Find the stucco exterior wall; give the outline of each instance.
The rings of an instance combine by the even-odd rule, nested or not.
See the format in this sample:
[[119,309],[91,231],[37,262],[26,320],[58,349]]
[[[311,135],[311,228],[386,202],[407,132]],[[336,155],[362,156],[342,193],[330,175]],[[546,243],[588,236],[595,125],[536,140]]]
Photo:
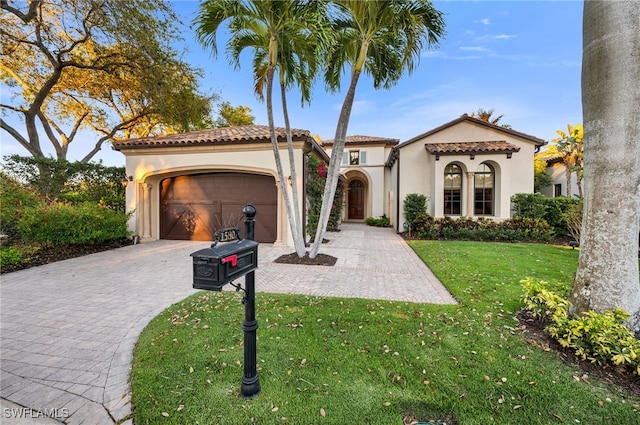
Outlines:
[[[553,197],[555,196],[555,185],[560,185],[560,190],[561,196],[567,196],[567,183],[565,167],[562,163],[551,163],[546,170],[547,174],[551,177],[553,181],[551,185],[545,188],[541,189],[541,193],[546,196]],[[577,177],[575,171],[571,175],[571,179],[572,197],[577,197],[579,194],[577,183]]]
[[[473,217],[474,173],[480,170],[481,164],[485,162],[493,167],[495,174],[494,203],[494,214],[489,217],[499,220],[511,217],[510,198],[517,193],[533,193],[534,171],[533,159],[535,151],[535,144],[507,133],[466,122],[465,121],[404,145],[398,145],[399,157],[391,171],[392,175],[396,173],[398,165],[400,169],[398,189],[399,207],[397,229],[402,231],[405,219],[402,204],[407,195],[411,193],[421,193],[429,198],[427,212],[435,217],[444,217],[444,169],[450,162],[460,166],[463,172],[462,195],[462,216]],[[435,143],[455,143],[472,141],[505,141],[520,148],[518,152],[513,152],[510,159],[505,153],[476,153],[473,160],[469,154],[443,154],[437,159],[426,150],[425,145]]]
[[[366,189],[365,210],[365,217],[381,217],[384,213],[388,215],[386,198],[388,183],[385,179],[385,163],[389,150],[391,149],[379,144],[369,145],[364,144],[352,145],[347,144],[344,151],[357,150],[361,152],[366,152],[366,163],[359,165],[341,165],[340,173],[347,178],[347,184],[350,179],[358,178],[364,181]],[[347,219],[347,198],[348,194],[345,192],[343,203],[345,207],[343,210],[343,219]],[[331,155],[332,149],[326,148],[328,155]]]

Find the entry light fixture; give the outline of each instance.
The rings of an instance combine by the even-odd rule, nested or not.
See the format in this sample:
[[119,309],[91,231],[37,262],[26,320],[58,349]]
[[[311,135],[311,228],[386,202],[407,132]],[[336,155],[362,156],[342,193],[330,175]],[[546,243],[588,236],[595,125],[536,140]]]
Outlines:
[[128,183],[133,181],[133,176],[129,175],[122,178],[121,183],[123,187],[127,187]]

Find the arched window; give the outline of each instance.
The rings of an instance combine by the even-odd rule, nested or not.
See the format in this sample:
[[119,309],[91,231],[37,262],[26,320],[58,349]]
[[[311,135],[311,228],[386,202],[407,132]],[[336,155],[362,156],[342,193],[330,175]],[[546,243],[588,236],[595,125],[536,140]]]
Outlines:
[[461,207],[462,205],[462,169],[457,164],[450,164],[445,168],[444,175],[444,215],[461,215],[462,211]]
[[494,189],[495,173],[492,167],[489,164],[481,163],[480,170],[475,172],[474,187],[474,215],[494,215]]

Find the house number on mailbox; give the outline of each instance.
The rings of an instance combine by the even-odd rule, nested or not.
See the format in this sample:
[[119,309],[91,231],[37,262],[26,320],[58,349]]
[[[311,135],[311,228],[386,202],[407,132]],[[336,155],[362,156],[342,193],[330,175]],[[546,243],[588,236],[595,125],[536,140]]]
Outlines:
[[222,229],[216,232],[214,236],[216,241],[221,242],[228,242],[238,240],[240,239],[239,234],[239,228],[229,228],[227,229]]

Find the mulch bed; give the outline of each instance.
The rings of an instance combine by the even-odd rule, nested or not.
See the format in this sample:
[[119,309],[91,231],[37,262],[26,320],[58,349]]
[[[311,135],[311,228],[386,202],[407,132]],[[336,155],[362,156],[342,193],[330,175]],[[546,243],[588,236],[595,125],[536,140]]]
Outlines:
[[629,369],[613,365],[609,365],[601,366],[582,359],[576,356],[570,348],[563,347],[548,334],[543,330],[547,324],[537,319],[533,318],[531,313],[526,310],[521,310],[516,317],[520,323],[520,327],[525,337],[526,342],[536,346],[543,350],[556,352],[561,359],[572,364],[578,368],[583,374],[580,379],[586,380],[590,377],[596,377],[607,383],[614,385],[624,390],[629,394],[635,396],[640,396],[640,377]]
[[337,258],[329,255],[323,254],[319,254],[313,259],[308,256],[308,252],[304,257],[299,257],[294,251],[294,253],[281,256],[274,260],[275,263],[289,264],[304,265],[309,265],[332,266],[336,264]]
[[118,248],[132,244],[131,239],[125,238],[94,244],[73,244],[60,246],[40,248],[32,257],[18,264],[4,265],[0,266],[0,273],[4,274],[33,267],[47,264],[63,260]]

